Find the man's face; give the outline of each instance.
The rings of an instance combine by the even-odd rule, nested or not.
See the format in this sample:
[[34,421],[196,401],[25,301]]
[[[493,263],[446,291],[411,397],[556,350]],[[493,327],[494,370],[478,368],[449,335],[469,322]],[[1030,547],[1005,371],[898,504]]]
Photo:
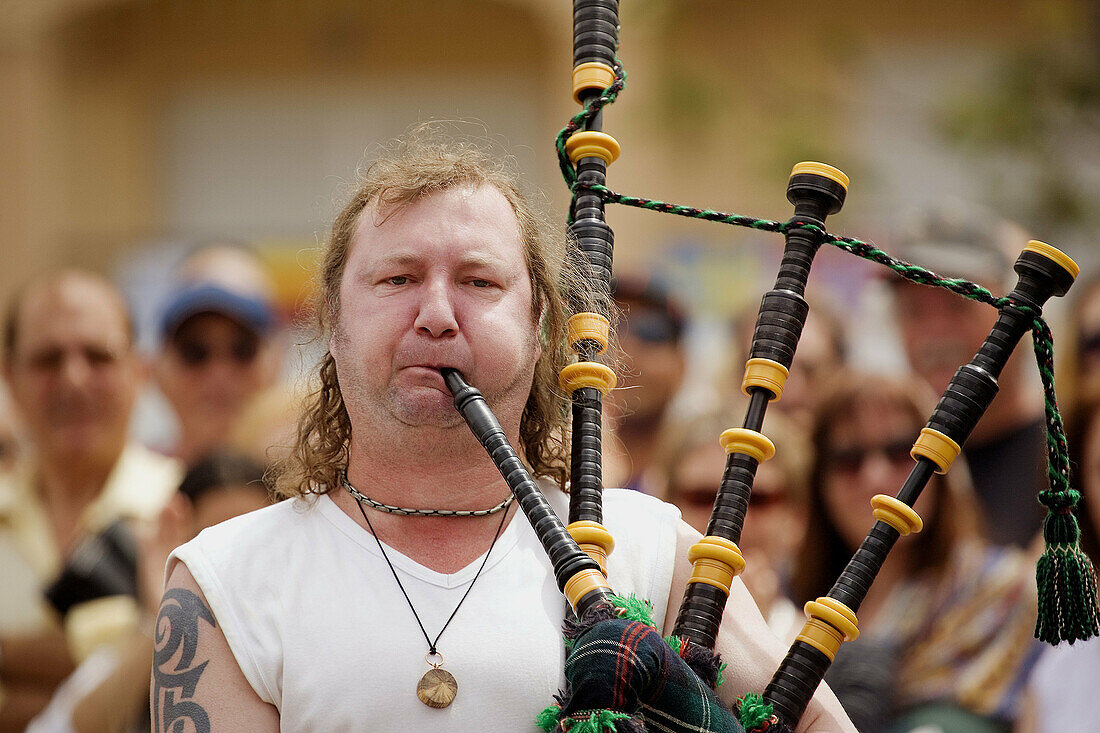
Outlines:
[[895,307],[904,347],[912,369],[929,384],[937,394],[942,393],[957,369],[970,360],[988,334],[997,316],[996,312],[984,304],[973,302],[942,289],[906,283],[896,283],[894,287]]
[[515,215],[505,197],[492,186],[454,188],[422,198],[384,219],[372,207],[365,210],[353,239],[340,287],[339,311],[330,348],[336,363],[342,395],[353,424],[452,427],[462,423],[440,373],[440,367],[454,367],[485,395],[506,430],[515,430],[531,389],[535,364],[540,354],[532,305],[532,286],[525,261],[522,238]]
[[257,334],[224,315],[216,313],[201,313],[190,318],[181,325],[166,344],[158,364],[157,375],[162,390],[175,409],[183,430],[196,444],[223,441],[247,402],[272,381],[275,367],[269,344]]
[[27,294],[19,310],[16,342],[6,369],[12,395],[32,439],[44,460],[112,464],[125,444],[130,414],[143,372],[132,349],[122,303],[105,285],[88,279],[67,278],[52,286]]

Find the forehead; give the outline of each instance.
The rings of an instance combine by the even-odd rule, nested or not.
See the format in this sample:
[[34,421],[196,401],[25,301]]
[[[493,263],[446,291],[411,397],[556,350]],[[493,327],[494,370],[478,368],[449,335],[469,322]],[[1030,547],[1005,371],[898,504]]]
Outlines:
[[891,399],[882,396],[876,398],[859,400],[846,411],[843,416],[834,421],[829,432],[828,442],[833,445],[844,443],[864,442],[875,443],[910,435],[915,439],[921,425],[919,419],[906,407]]
[[19,307],[15,352],[20,353],[33,349],[69,343],[84,344],[99,344],[114,348],[124,348],[129,345],[129,329],[124,305],[117,294],[105,285],[92,280],[76,279],[65,279],[28,293]]
[[361,215],[349,258],[364,264],[379,260],[422,257],[438,261],[442,258],[492,260],[512,266],[525,264],[522,236],[516,215],[505,195],[492,185],[454,187],[422,197],[392,212],[380,212],[376,206],[368,206]]

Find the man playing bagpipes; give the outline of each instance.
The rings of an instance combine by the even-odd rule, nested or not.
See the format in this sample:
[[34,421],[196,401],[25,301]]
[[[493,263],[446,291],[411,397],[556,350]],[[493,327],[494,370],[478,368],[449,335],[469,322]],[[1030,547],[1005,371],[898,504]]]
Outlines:
[[[535,719],[564,685],[562,624],[571,614],[555,582],[552,564],[495,465],[455,408],[452,381],[460,376],[480,391],[558,516],[566,515],[564,431],[569,398],[558,385],[559,371],[573,360],[566,338],[567,291],[575,298],[583,282],[565,261],[566,240],[522,195],[510,170],[469,144],[451,144],[422,129],[370,167],[351,201],[337,217],[320,260],[318,320],[328,347],[318,367],[316,391],[304,410],[292,455],[280,472],[277,491],[289,500],[211,528],[173,554],[157,626],[151,706],[155,731],[536,730]],[[658,637],[645,688],[600,690],[631,709],[617,712],[620,730],[676,730],[664,708],[691,707],[715,719],[713,730],[735,730],[728,710],[738,696],[763,690],[785,651],[769,631],[741,582],[734,579],[716,647],[726,665],[717,697]],[[635,492],[606,491],[603,519],[617,546],[607,560],[607,576],[618,594],[647,599],[656,629],[668,634],[689,575],[688,548],[700,539],[673,507]],[[832,693],[820,687],[797,730],[854,731]],[[634,621],[614,619],[627,630],[609,657],[634,662],[631,637],[651,643],[659,632]],[[546,729],[601,730],[550,720]]]

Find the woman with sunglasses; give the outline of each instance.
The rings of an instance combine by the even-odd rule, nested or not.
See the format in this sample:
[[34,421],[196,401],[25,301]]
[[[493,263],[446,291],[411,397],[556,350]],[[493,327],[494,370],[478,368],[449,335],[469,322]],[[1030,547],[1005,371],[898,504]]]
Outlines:
[[[898,541],[859,611],[860,637],[841,648],[826,678],[861,731],[911,731],[928,724],[941,731],[1007,731],[1017,713],[1019,690],[1040,649],[1032,639],[1035,606],[1032,566],[1020,551],[992,546],[982,537],[966,470],[957,462],[948,475],[934,477],[914,506],[924,521],[923,532]],[[878,492],[894,496],[914,465],[908,451],[933,407],[933,397],[920,382],[851,373],[840,375],[815,409],[811,438],[815,454],[809,479],[808,525],[792,579],[795,598],[800,603],[825,595],[872,526],[870,498]]]
[[[809,460],[809,447],[797,424],[784,414],[768,413],[763,430],[778,448],[775,457],[759,466],[750,496],[748,514],[738,546],[747,562],[741,577],[773,633],[786,643],[791,642],[804,622],[803,613],[788,599],[790,568],[805,525],[805,483]],[[740,404],[735,410],[727,409],[695,421],[678,435],[678,440],[666,445],[658,461],[664,468],[668,484],[663,498],[680,509],[684,520],[701,532],[706,531],[727,457],[717,438],[725,428],[740,424],[745,409]]]

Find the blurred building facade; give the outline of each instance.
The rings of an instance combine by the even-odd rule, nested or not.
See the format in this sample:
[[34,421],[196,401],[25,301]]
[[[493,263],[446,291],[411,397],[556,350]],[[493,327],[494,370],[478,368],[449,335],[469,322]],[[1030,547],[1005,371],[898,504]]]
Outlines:
[[[570,115],[571,8],[560,0],[487,0],[479,2],[383,2],[376,0],[9,0],[0,21],[0,140],[0,209],[7,266],[0,269],[0,292],[7,293],[31,273],[65,263],[108,269],[144,243],[166,238],[232,237],[299,248],[315,244],[371,145],[428,118],[479,120],[509,149],[561,214],[569,200],[553,159],[552,137]],[[1060,107],[1046,115],[1023,86],[1015,110],[999,116],[995,92],[1024,49],[1043,64],[1072,69],[1092,63],[1075,52],[1042,55],[1049,48],[1095,51],[1096,3],[1082,0],[879,3],[854,0],[815,6],[792,2],[731,4],[722,0],[639,0],[622,4],[622,54],[629,76],[627,90],[606,116],[605,127],[623,143],[624,154],[611,170],[609,185],[623,192],[772,218],[786,218],[785,183],[791,164],[804,158],[831,161],[853,176],[852,192],[836,226],[859,236],[874,236],[898,209],[946,196],[999,205],[1071,239],[1095,222],[1057,196],[1100,194],[1100,164],[1095,125],[1041,149],[968,134],[986,123],[1040,115],[1036,134],[1054,135]],[[618,261],[625,269],[654,266],[703,282],[694,295],[721,309],[755,301],[773,268],[753,264],[777,248],[768,236],[635,211],[614,211]],[[1062,183],[1050,181],[1052,159],[1073,168]],[[1045,195],[1068,218],[1043,222]],[[747,262],[740,245],[768,239]],[[848,270],[838,265],[836,280],[844,286]],[[1050,69],[1031,69],[1041,82]]]

